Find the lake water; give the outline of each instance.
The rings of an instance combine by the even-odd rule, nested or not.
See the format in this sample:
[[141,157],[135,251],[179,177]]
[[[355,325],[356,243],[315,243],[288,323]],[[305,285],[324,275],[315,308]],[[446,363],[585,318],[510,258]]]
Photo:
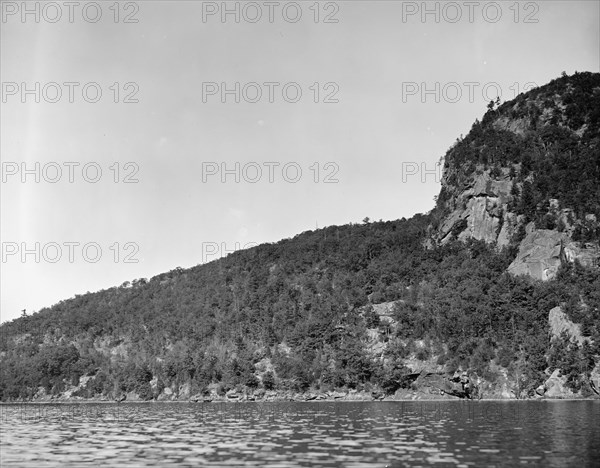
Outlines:
[[600,401],[457,402],[405,402],[217,403],[199,404],[177,403],[150,403],[39,405],[1,405],[0,462],[2,468],[11,466],[28,467],[55,466],[59,467],[106,466],[116,467],[169,466],[229,467],[244,466],[269,467],[359,467],[450,466],[454,467],[513,466],[575,467],[600,466]]

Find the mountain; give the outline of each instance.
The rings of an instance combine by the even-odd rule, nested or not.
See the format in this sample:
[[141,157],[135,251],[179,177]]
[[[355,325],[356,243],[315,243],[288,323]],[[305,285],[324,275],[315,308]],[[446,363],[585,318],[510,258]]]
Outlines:
[[327,227],[272,244],[263,244],[190,269],[179,268],[157,276],[72,298],[0,326],[0,395],[2,400],[86,398],[172,399],[341,397],[484,397],[523,398],[536,396],[595,395],[600,385],[600,251],[600,74],[580,73],[561,77],[499,106],[491,102],[481,121],[476,121],[468,135],[457,140],[443,158],[444,172],[441,191],[431,212],[400,220]]

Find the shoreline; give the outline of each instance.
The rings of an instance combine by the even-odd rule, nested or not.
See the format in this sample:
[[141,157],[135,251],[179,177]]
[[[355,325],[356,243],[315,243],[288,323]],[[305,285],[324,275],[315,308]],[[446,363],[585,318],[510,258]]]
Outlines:
[[550,397],[548,398],[514,399],[498,398],[464,399],[408,399],[404,398],[396,399],[381,399],[377,400],[373,399],[369,400],[365,399],[334,399],[308,400],[293,399],[243,400],[221,399],[216,399],[209,401],[171,400],[133,400],[118,402],[113,400],[75,399],[24,401],[0,402],[0,406],[29,405],[61,405],[84,404],[103,404],[110,405],[133,404],[191,404],[195,405],[204,404],[217,404],[221,403],[232,404],[241,403],[245,404],[262,403],[354,403],[358,402],[363,403],[404,403],[409,402],[414,403],[433,402],[431,403],[448,402],[476,403],[481,402],[537,402],[582,401],[600,401],[600,397],[592,398],[588,397],[576,398],[570,398]]

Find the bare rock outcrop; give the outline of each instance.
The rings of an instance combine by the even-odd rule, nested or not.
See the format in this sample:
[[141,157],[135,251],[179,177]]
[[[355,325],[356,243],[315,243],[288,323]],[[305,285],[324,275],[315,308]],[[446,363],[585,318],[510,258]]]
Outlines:
[[[507,212],[507,204],[509,200],[512,183],[507,174],[496,178],[491,177],[488,170],[476,175],[460,193],[456,194],[453,200],[455,207],[445,219],[439,230],[438,239],[441,243],[448,242],[454,233],[460,241],[472,238],[489,242],[498,242],[500,246],[508,244],[509,232],[516,223],[516,217],[511,213]],[[456,232],[456,226],[460,226],[460,232]]]
[[573,397],[574,395],[572,391],[566,386],[566,376],[562,376],[559,369],[556,369],[546,381],[544,387],[546,390],[544,396],[553,398],[564,397]]
[[570,262],[577,260],[583,265],[590,267],[593,266],[600,266],[600,248],[596,245],[589,243],[585,244],[582,246],[578,243],[571,241],[566,244],[564,248],[565,259]]
[[564,248],[564,244],[568,238],[562,233],[551,230],[539,230],[533,229],[520,244],[518,255],[508,268],[508,272],[514,275],[527,275],[536,279],[545,280],[553,278],[556,274],[561,264],[562,253]]
[[[470,238],[496,244],[499,248],[509,245],[513,237],[525,222],[525,216],[517,214],[514,210],[513,187],[515,180],[511,178],[509,169],[505,168],[492,176],[491,171],[478,167],[474,175],[460,178],[455,169],[449,169],[444,175],[442,184],[449,196],[443,204],[446,214],[432,238],[433,242],[443,244],[455,238],[464,242]],[[586,215],[584,219],[577,219],[573,210],[567,207],[562,208],[558,199],[550,199],[548,213],[561,227],[561,231],[553,229],[536,229],[533,221],[526,226],[526,237],[520,242],[518,255],[508,268],[509,272],[515,275],[527,275],[540,280],[553,279],[562,263],[578,261],[585,266],[600,266],[600,248],[594,244],[584,244],[573,241],[576,226],[597,224],[597,218],[592,214]]]
[[563,332],[570,336],[572,340],[577,342],[581,346],[585,341],[589,342],[589,339],[582,336],[581,331],[581,325],[572,322],[562,310],[560,306],[558,306],[550,310],[549,315],[549,321],[551,336],[552,339],[560,337]]
[[538,229],[532,229],[532,225],[528,225],[527,235],[520,245],[518,255],[508,268],[508,272],[515,275],[527,275],[543,281],[554,278],[562,262],[572,262],[576,260],[586,266],[597,266],[600,255],[600,249],[590,244],[583,247],[572,241],[568,235],[554,230]]

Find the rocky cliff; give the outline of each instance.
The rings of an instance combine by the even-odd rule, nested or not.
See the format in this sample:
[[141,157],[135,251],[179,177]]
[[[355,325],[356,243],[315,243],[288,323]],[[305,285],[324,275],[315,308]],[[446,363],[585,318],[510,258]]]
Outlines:
[[[546,282],[556,278],[562,266],[578,263],[593,270],[600,267],[600,84],[600,75],[577,74],[571,78],[565,76],[501,106],[491,103],[482,121],[476,121],[468,135],[457,140],[445,155],[441,191],[437,200],[428,246],[448,244],[453,241],[481,240],[501,250],[506,248],[512,260],[506,270],[513,276],[526,276]],[[548,322],[550,330],[548,346],[561,356],[548,359],[553,364],[545,370],[546,380],[536,391],[537,396],[566,398],[578,395],[572,383],[576,375],[587,375],[588,393],[598,394],[600,366],[584,372],[571,358],[574,353],[595,346],[592,339],[582,333],[582,324],[572,322],[560,306],[549,309]],[[481,391],[489,396],[512,397],[520,392],[513,380],[506,375],[494,384],[481,382]],[[572,369],[565,373],[554,365]]]
[[[599,240],[600,236],[600,156],[599,139],[600,75],[582,74],[571,77],[564,77],[497,107],[491,103],[482,121],[476,121],[467,137],[458,140],[445,155],[441,190],[436,207],[437,220],[432,230],[432,241],[442,245],[453,239],[464,240],[471,238],[496,244],[498,248],[512,247],[519,252],[508,270],[514,275],[524,274],[543,281],[553,278],[562,262],[578,261],[588,266],[597,266],[600,258]],[[595,102],[599,109],[588,107]]]
[[[448,204],[453,207],[445,218],[436,235],[438,242],[445,243],[455,237],[462,241],[471,238],[488,242],[497,242],[499,246],[508,245],[510,238],[519,222],[519,217],[508,210],[508,203],[511,199],[510,193],[512,186],[512,180],[508,175],[508,171],[504,171],[500,176],[495,178],[490,175],[490,171],[480,167],[473,177],[465,180],[460,187],[452,187],[452,201]],[[447,183],[449,177],[447,173],[443,183]],[[446,184],[446,191],[450,190]]]
[[554,278],[562,263],[578,261],[583,265],[590,267],[596,267],[600,258],[600,250],[596,244],[574,242],[567,233],[543,229],[536,229],[531,223],[527,228],[527,236],[520,242],[518,254],[508,268],[509,272],[516,275],[524,274],[544,281]]

